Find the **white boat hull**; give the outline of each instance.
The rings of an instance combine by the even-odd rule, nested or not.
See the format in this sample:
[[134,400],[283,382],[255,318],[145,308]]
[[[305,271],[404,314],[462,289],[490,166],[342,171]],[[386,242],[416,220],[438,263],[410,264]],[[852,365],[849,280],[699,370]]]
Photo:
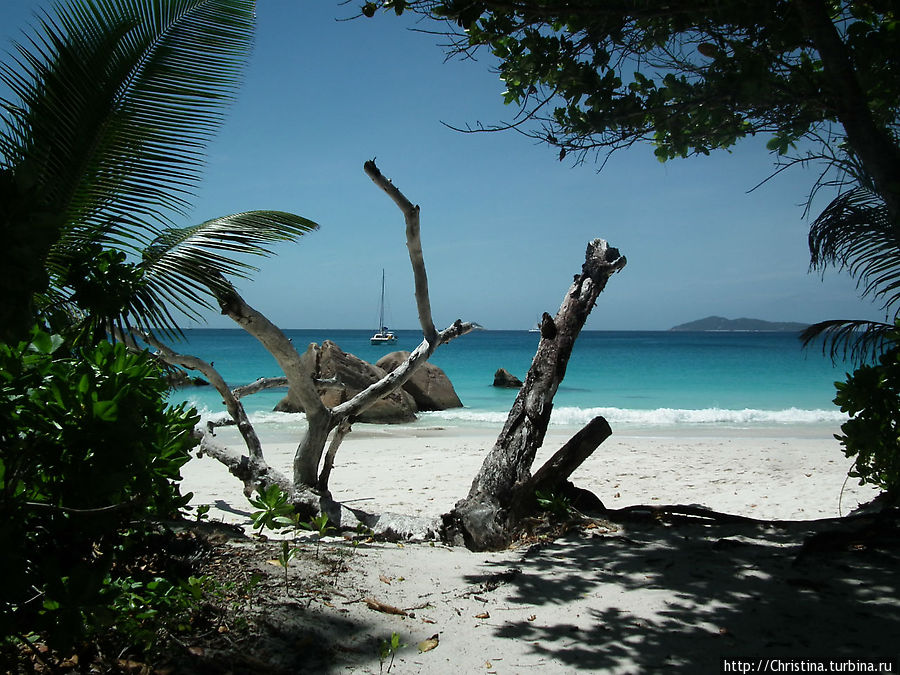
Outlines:
[[391,343],[397,340],[396,336],[392,333],[375,333],[370,340],[371,344],[378,344]]

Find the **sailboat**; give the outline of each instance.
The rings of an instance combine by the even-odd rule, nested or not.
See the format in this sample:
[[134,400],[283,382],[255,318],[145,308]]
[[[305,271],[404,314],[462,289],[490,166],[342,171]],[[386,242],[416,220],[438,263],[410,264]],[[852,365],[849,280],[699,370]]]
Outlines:
[[370,341],[372,345],[385,344],[395,342],[397,338],[394,333],[387,328],[384,321],[384,300],[385,278],[385,273],[382,269],[382,282],[379,315],[379,330],[371,337]]

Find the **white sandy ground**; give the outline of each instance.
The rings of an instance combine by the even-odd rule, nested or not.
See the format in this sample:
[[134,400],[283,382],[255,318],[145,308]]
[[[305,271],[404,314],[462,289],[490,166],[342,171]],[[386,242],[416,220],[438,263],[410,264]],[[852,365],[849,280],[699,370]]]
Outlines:
[[[381,672],[376,645],[396,631],[405,645],[396,655],[391,673],[571,673],[720,672],[721,657],[785,657],[898,658],[900,629],[900,566],[895,549],[800,555],[800,543],[818,526],[698,525],[630,524],[596,528],[547,543],[496,553],[475,553],[438,544],[367,544],[354,548],[329,538],[333,550],[344,547],[349,569],[333,594],[297,608],[331,645],[313,672]],[[595,493],[609,507],[643,504],[700,504],[719,511],[765,519],[810,520],[844,515],[875,494],[845,477],[849,464],[828,429],[786,428],[774,430],[708,430],[692,433],[623,431],[608,439],[572,477],[574,483]],[[370,512],[386,511],[438,516],[463,497],[498,431],[491,429],[451,429],[357,425],[339,452],[331,483],[334,497]],[[211,519],[248,525],[250,510],[239,482],[214,460],[204,457],[185,466],[183,490],[194,492],[193,504],[212,504]],[[288,471],[295,444],[281,442],[265,446],[269,463]],[[550,434],[534,468],[572,434],[557,429]],[[405,617],[369,609],[363,597],[408,610]],[[415,645],[436,634],[439,646],[423,654]],[[221,430],[224,441],[234,430]]]

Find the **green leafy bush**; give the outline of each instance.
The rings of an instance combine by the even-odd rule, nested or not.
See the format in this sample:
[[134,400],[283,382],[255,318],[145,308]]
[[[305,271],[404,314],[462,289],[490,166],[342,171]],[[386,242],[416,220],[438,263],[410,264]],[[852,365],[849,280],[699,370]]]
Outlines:
[[0,634],[21,636],[33,631],[43,634],[52,645],[67,647],[94,628],[112,601],[108,574],[116,561],[128,553],[129,539],[148,518],[172,517],[191,496],[181,497],[177,482],[194,442],[191,432],[199,418],[194,411],[165,404],[166,385],[157,366],[147,354],[129,353],[123,345],[104,342],[75,348],[57,337],[35,328],[30,341],[13,346],[0,344],[0,547],[4,553],[0,558]]
[[252,513],[251,517],[254,527],[260,535],[265,527],[274,531],[297,526],[297,516],[293,505],[289,500],[288,495],[283,492],[278,485],[273,483],[257,493],[258,497],[249,499],[250,504],[259,510]]
[[145,651],[150,651],[156,646],[160,632],[165,631],[171,634],[189,632],[195,619],[197,605],[202,601],[204,592],[213,582],[207,577],[190,576],[186,579],[174,581],[157,576],[145,581],[130,578],[121,578],[110,582],[109,589],[114,599],[110,608],[115,615],[116,627],[123,636]]
[[872,484],[882,489],[893,502],[900,498],[900,334],[895,333],[892,337],[893,347],[881,354],[877,364],[862,366],[848,376],[847,382],[836,382],[837,395],[834,401],[845,412],[851,415],[850,419],[841,426],[843,434],[835,436],[843,446],[844,455],[857,458],[849,475],[860,479],[860,484]]

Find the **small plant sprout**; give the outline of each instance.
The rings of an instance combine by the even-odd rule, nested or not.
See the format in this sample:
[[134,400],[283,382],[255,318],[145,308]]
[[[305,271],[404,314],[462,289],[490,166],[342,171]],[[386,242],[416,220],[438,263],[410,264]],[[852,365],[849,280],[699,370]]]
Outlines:
[[355,529],[355,533],[351,538],[351,545],[356,549],[361,543],[365,543],[371,540],[374,535],[373,530],[363,523],[361,521]]
[[[390,673],[397,652],[406,645],[400,643],[400,636],[397,632],[392,632],[390,639],[382,640],[379,647],[380,670]],[[387,669],[384,668],[384,662],[390,657]]]
[[208,519],[208,514],[212,506],[208,504],[201,504],[196,507],[196,512],[195,516],[196,522],[200,522],[205,519]]
[[300,527],[317,532],[318,536],[316,543],[316,558],[318,558],[320,541],[323,537],[327,536],[328,532],[335,529],[334,527],[329,524],[329,519],[327,513],[322,513],[309,521],[298,524]]
[[276,484],[272,484],[263,490],[258,492],[258,497],[248,499],[253,507],[260,509],[250,515],[259,536],[265,527],[274,531],[297,526],[297,517],[287,495]]
[[535,491],[535,497],[538,505],[541,509],[559,517],[565,517],[571,514],[572,508],[570,500],[565,496],[555,492],[551,492]]
[[288,566],[291,560],[298,555],[300,549],[290,546],[290,542],[286,539],[281,541],[281,550],[277,559],[278,563],[284,570],[284,574],[285,592],[288,593]]

